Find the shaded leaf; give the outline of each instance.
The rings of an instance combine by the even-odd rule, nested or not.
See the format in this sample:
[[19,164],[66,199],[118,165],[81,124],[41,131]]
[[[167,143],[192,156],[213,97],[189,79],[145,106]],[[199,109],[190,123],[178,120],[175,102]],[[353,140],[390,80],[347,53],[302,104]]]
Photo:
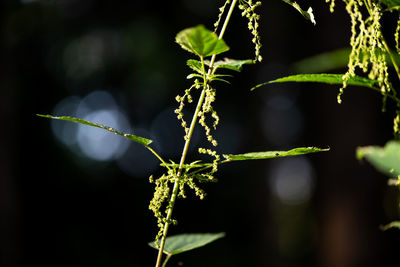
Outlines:
[[335,70],[336,69],[342,68],[347,66],[351,50],[352,49],[348,48],[341,49],[332,51],[319,54],[300,60],[296,62],[292,65],[292,68],[295,73],[318,73]]
[[380,2],[387,6],[390,9],[399,9],[400,4],[400,0],[381,0]]
[[211,81],[220,81],[225,83],[230,84],[230,82],[224,79],[213,77],[215,78],[211,78]]
[[[281,78],[275,80],[260,84],[250,89],[253,90],[262,86],[273,83],[294,82],[313,82],[329,84],[335,84],[342,85],[343,83],[342,74],[297,74],[299,75],[294,75]],[[379,90],[379,88],[375,87],[378,83],[376,80],[373,80],[359,76],[354,76],[349,79],[347,83],[349,85],[358,86],[362,86],[371,88]]]
[[374,146],[358,147],[356,151],[356,155],[358,159],[365,158],[376,168],[380,171],[392,177],[400,177],[400,141],[389,141],[384,147]]
[[[296,62],[292,65],[293,71],[297,73],[319,73],[347,67],[350,53],[351,53],[351,48],[344,48],[340,49],[315,55],[301,60]],[[400,64],[400,57],[398,53],[394,53],[393,52],[391,56],[386,50],[376,49],[375,52],[376,56],[384,54],[386,59],[386,62],[393,67],[392,58],[395,60],[396,64]],[[360,58],[367,59],[371,58],[370,52],[364,51],[360,51]]]
[[312,153],[328,151],[330,150],[329,148],[325,149],[323,149],[315,147],[299,147],[301,148],[297,148],[287,151],[272,151],[256,152],[252,152],[243,154],[239,154],[235,155],[229,154],[223,155],[227,161],[253,160],[264,159],[293,156],[302,155]]
[[[164,249],[163,253],[170,255],[175,255],[204,246],[212,242],[225,236],[225,233],[201,233],[199,234],[183,234],[172,236],[167,237],[165,243]],[[158,249],[154,241],[149,243],[150,246],[156,249]]]
[[58,116],[60,117],[49,115],[45,115],[37,114],[37,116],[47,118],[60,120],[69,121],[94,127],[100,128],[108,131],[126,138],[136,142],[145,146],[148,146],[153,141],[148,139],[131,134],[126,134],[107,126],[95,123],[81,119],[68,116]]
[[302,16],[308,20],[310,20],[315,26],[316,24],[316,22],[314,17],[312,8],[310,6],[307,11],[303,10],[297,3],[290,0],[281,0],[295,8]]
[[220,54],[230,49],[223,40],[218,39],[217,35],[213,32],[207,29],[202,25],[194,27],[185,29],[178,33],[176,37],[176,42],[181,45],[182,48],[197,55],[201,57],[205,57]]

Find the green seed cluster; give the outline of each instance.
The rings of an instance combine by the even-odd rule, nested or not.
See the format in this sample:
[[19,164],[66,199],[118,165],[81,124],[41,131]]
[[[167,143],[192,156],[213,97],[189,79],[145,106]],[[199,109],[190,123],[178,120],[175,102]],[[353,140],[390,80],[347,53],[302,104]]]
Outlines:
[[[150,183],[155,184],[155,188],[153,197],[149,204],[149,208],[154,214],[157,220],[157,225],[159,230],[155,238],[156,244],[162,236],[164,230],[164,226],[167,221],[167,212],[172,204],[170,201],[171,190],[170,185],[174,184],[177,180],[179,186],[178,197],[186,198],[185,187],[187,186],[194,191],[195,195],[202,199],[205,197],[205,192],[200,188],[196,184],[194,180],[200,177],[197,173],[193,174],[189,172],[192,168],[197,162],[186,165],[184,167],[183,173],[178,178],[177,173],[177,167],[168,170],[168,174],[164,174],[156,180],[154,180],[153,176],[150,176]],[[176,224],[176,220],[171,220],[167,223]]]
[[175,176],[168,173],[167,175],[163,174],[161,177],[156,180],[154,180],[153,176],[150,176],[150,183],[155,183],[155,188],[153,197],[150,203],[149,208],[154,214],[157,220],[157,225],[159,230],[155,239],[157,244],[159,239],[163,234],[164,229],[164,225],[166,221],[166,215],[162,212],[162,208],[165,202],[170,196],[170,190],[169,183],[173,182]]
[[198,152],[201,154],[207,154],[213,157],[214,157],[213,163],[212,164],[212,168],[210,172],[208,173],[207,174],[206,178],[210,180],[214,179],[212,175],[214,173],[218,170],[218,164],[220,160],[220,155],[218,155],[216,151],[210,149],[200,148],[199,147]]
[[[342,0],[346,5],[346,9],[351,19],[351,35],[350,44],[352,48],[349,58],[348,66],[348,70],[343,77],[343,85],[338,95],[338,102],[341,103],[341,97],[346,86],[350,78],[355,76],[358,69],[367,74],[369,78],[377,81],[382,95],[383,102],[383,106],[382,110],[385,111],[387,97],[392,97],[397,103],[397,113],[393,122],[393,126],[395,138],[400,139],[400,102],[396,95],[396,92],[389,81],[388,62],[389,57],[393,60],[392,55],[383,36],[381,25],[381,21],[382,15],[385,10],[381,5],[381,1],[361,0]],[[399,16],[394,36],[395,46],[397,54],[400,54],[400,18]],[[332,12],[335,5],[335,0],[325,0],[330,6]]]
[[204,128],[207,140],[214,146],[217,146],[217,142],[212,135],[210,127],[207,125],[206,120],[206,115],[211,113],[211,117],[214,119],[213,124],[214,131],[219,123],[219,117],[216,111],[213,109],[212,104],[215,102],[216,90],[209,85],[206,86],[205,92],[206,96],[202,106],[202,108],[198,114],[199,120],[200,125]]
[[343,77],[343,85],[338,95],[338,102],[341,103],[341,97],[349,79],[354,76],[357,68],[361,69],[364,73],[368,73],[369,78],[377,80],[383,96],[384,105],[385,107],[386,96],[391,90],[391,85],[389,81],[388,67],[385,54],[385,48],[380,23],[382,11],[379,5],[373,4],[368,8],[368,15],[364,18],[362,10],[364,2],[360,0],[343,0],[346,4],[346,9],[351,19],[351,36],[350,43],[352,50],[349,58],[348,69],[347,73]]
[[398,107],[399,109],[397,113],[397,115],[394,120],[394,134],[396,139],[399,140],[400,140],[400,107]]
[[396,49],[397,53],[400,54],[400,47],[399,43],[400,33],[399,34],[400,30],[400,15],[399,13],[399,17],[397,21],[397,25],[395,33],[395,37]]
[[330,2],[330,12],[334,13],[332,12],[334,12],[335,4],[335,0],[326,0],[326,4],[327,2],[329,4]]
[[255,57],[254,62],[258,62],[257,61],[261,62],[262,61],[262,57],[260,54],[261,43],[260,36],[258,30],[259,25],[258,20],[259,22],[260,17],[255,11],[256,8],[261,5],[261,1],[256,1],[254,4],[252,0],[240,0],[239,5],[239,9],[242,10],[241,16],[248,18],[248,28],[253,36],[252,42],[255,46]]
[[219,13],[217,21],[214,24],[214,32],[217,32],[220,22],[225,11],[226,7],[231,1],[232,0],[227,0],[222,7],[219,8]]
[[188,136],[189,130],[187,123],[184,118],[183,109],[185,105],[186,100],[188,104],[189,103],[193,103],[193,99],[191,95],[191,90],[194,88],[198,89],[199,87],[200,89],[200,84],[198,80],[196,79],[193,85],[189,88],[185,90],[185,94],[182,96],[176,96],[175,100],[179,103],[179,107],[174,111],[177,115],[177,119],[181,121],[181,125],[184,129],[185,133],[184,139],[187,140]]

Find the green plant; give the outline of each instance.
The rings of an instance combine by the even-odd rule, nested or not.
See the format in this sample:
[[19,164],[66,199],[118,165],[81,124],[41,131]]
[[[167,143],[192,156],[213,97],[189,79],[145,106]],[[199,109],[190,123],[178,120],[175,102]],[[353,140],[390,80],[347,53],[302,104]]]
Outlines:
[[[244,65],[261,62],[262,58],[260,54],[261,40],[258,32],[259,24],[259,16],[256,12],[256,8],[260,5],[260,1],[254,2],[250,0],[227,0],[220,9],[214,32],[201,25],[183,30],[176,35],[176,42],[185,50],[195,55],[197,59],[189,59],[186,63],[193,72],[186,77],[193,81],[192,85],[175,98],[179,105],[175,112],[184,132],[184,138],[185,142],[179,164],[165,159],[151,147],[152,140],[131,134],[126,134],[107,126],[68,116],[38,115],[42,117],[69,121],[103,129],[131,140],[144,146],[160,161],[161,166],[165,168],[165,173],[158,178],[150,177],[150,182],[155,185],[155,191],[149,207],[153,212],[159,229],[154,242],[150,245],[158,250],[156,266],[165,266],[171,256],[192,249],[202,246],[223,236],[223,233],[211,234],[185,234],[167,238],[169,227],[176,222],[172,216],[177,198],[185,198],[187,188],[192,189],[200,199],[204,198],[205,192],[198,186],[198,182],[216,182],[215,174],[219,165],[236,161],[265,159],[300,155],[330,150],[311,147],[296,148],[288,151],[275,151],[253,152],[235,155],[231,154],[220,155],[212,148],[218,145],[212,133],[216,128],[219,122],[219,117],[213,106],[216,96],[215,82],[226,82],[233,75],[219,74],[219,70],[228,70],[240,72]],[[254,59],[239,60],[233,59],[216,60],[217,56],[229,50],[228,45],[222,40],[233,12],[237,8],[241,9],[241,15],[248,19],[248,28],[252,35],[252,42],[254,46]],[[213,159],[209,162],[203,162],[199,160],[187,163],[186,158],[194,130],[197,123],[201,125],[210,144],[207,148],[198,147],[198,152],[209,156]],[[194,102],[193,90],[201,90],[190,125],[186,120],[183,113],[183,108]],[[295,8],[307,19],[315,23],[314,17],[311,8],[304,12],[296,2],[283,0]],[[162,264],[163,253],[167,255]],[[212,119],[212,126],[208,121]],[[215,34],[219,31],[219,35]]]
[[[346,86],[360,86],[374,90],[382,96],[382,112],[386,111],[387,99],[391,100],[396,108],[393,123],[393,130],[394,140],[388,142],[384,148],[376,147],[358,147],[357,152],[358,159],[365,158],[381,171],[393,178],[389,180],[389,184],[400,188],[400,177],[398,171],[400,164],[400,100],[398,96],[399,90],[392,84],[397,84],[400,80],[400,64],[399,60],[400,50],[399,44],[400,28],[400,0],[343,0],[348,14],[351,20],[351,26],[350,51],[346,49],[321,55],[305,60],[295,67],[302,69],[300,66],[308,65],[315,66],[310,69],[316,72],[320,70],[324,71],[330,68],[340,66],[343,55],[348,55],[347,72],[343,74],[314,73],[308,74],[298,74],[280,78],[257,85],[252,90],[268,84],[287,82],[313,82],[342,85],[336,98],[340,105]],[[390,48],[382,29],[382,17],[384,13],[391,13],[398,16],[396,29],[392,36],[390,41],[394,44],[394,48]],[[335,0],[326,0],[330,5],[330,11],[334,13],[335,5]],[[399,222],[394,222],[383,228],[399,227]],[[321,64],[324,60],[334,62],[331,66],[327,64]],[[392,66],[395,75],[391,75],[389,70]],[[366,77],[360,76],[366,73]]]

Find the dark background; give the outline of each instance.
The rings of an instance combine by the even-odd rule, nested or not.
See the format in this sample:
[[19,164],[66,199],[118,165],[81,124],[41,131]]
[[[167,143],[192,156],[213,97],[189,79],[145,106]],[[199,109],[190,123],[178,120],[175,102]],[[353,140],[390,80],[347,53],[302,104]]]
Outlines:
[[[90,0],[18,1],[2,0],[0,4],[0,106],[1,110],[0,155],[0,265],[7,267],[34,266],[154,266],[157,252],[146,245],[157,233],[155,220],[148,208],[154,186],[147,181],[151,173],[156,177],[163,171],[155,166],[150,156],[133,145],[124,168],[115,160],[98,160],[87,158],[76,145],[67,146],[53,134],[50,121],[34,115],[53,113],[57,104],[71,96],[82,99],[99,89],[108,92],[128,119],[134,132],[155,140],[155,146],[163,156],[178,161],[183,142],[181,129],[174,122],[175,97],[191,84],[184,78],[190,73],[184,62],[191,56],[174,43],[174,36],[182,29],[199,24],[212,28],[221,2],[212,0],[146,1],[102,1]],[[220,142],[219,153],[230,153],[283,149],[304,146],[330,147],[331,151],[291,160],[280,159],[223,165],[217,174],[218,183],[200,185],[209,193],[204,201],[199,201],[190,192],[187,200],[178,201],[174,213],[179,225],[171,228],[171,234],[190,232],[226,232],[226,237],[204,248],[173,257],[169,266],[383,266],[398,266],[399,234],[396,230],[380,231],[378,226],[398,218],[398,192],[386,185],[386,179],[365,162],[358,162],[354,157],[356,147],[364,145],[382,145],[391,138],[393,107],[388,106],[388,112],[381,113],[382,101],[377,93],[361,88],[347,88],[340,106],[336,101],[338,86],[325,86],[317,84],[295,84],[273,85],[250,92],[249,88],[261,82],[293,73],[292,63],[315,54],[346,47],[350,36],[350,23],[342,3],[338,1],[336,12],[332,15],[324,1],[299,1],[304,6],[313,5],[317,26],[305,20],[292,8],[281,1],[265,1],[260,9],[263,63],[248,67],[231,79],[232,85],[218,84],[216,108],[221,118],[221,126],[214,135]],[[251,58],[253,54],[247,23],[236,9],[224,39],[232,49],[225,55],[232,58]],[[273,188],[273,174],[293,171],[307,176],[309,194],[294,201],[281,199]],[[198,153],[192,151],[188,157],[194,160]],[[197,138],[203,134],[197,129]]]

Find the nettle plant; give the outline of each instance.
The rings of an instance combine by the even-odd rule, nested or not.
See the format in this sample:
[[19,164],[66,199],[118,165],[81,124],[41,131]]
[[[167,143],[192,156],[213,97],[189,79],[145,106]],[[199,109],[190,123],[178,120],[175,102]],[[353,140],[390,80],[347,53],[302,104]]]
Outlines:
[[[216,88],[214,84],[220,81],[229,83],[226,79],[233,75],[220,74],[219,70],[241,71],[244,65],[261,62],[262,58],[260,54],[261,42],[258,30],[260,17],[256,12],[256,8],[261,5],[260,1],[254,2],[250,0],[227,0],[219,10],[219,15],[212,31],[201,25],[183,30],[176,35],[176,42],[185,50],[194,55],[196,59],[190,59],[185,63],[193,72],[186,77],[194,83],[180,95],[176,96],[178,106],[175,111],[177,118],[183,129],[185,142],[179,164],[165,159],[151,147],[152,140],[132,134],[127,134],[107,126],[68,116],[38,115],[42,117],[73,122],[103,129],[131,140],[144,146],[160,161],[160,165],[165,168],[164,174],[157,178],[150,176],[150,182],[155,185],[154,194],[149,206],[156,219],[159,230],[154,241],[148,244],[158,250],[156,266],[165,266],[171,256],[202,246],[224,236],[224,233],[184,234],[167,237],[170,226],[176,223],[173,217],[173,212],[177,198],[185,198],[187,189],[193,190],[200,199],[204,198],[205,193],[197,184],[204,182],[216,182],[215,174],[220,164],[238,161],[264,159],[293,156],[330,150],[313,147],[301,147],[286,151],[273,151],[255,152],[240,154],[227,154],[219,155],[213,148],[217,146],[217,141],[211,133],[216,129],[220,119],[213,105],[216,98]],[[237,7],[240,11],[242,16],[246,18],[251,35],[255,50],[253,59],[239,60],[225,58],[219,61],[215,58],[230,49],[223,39],[226,30],[232,14]],[[187,163],[186,158],[194,130],[197,123],[204,129],[206,138],[209,142],[209,148],[198,147],[199,154],[207,154],[213,159],[209,162],[197,161]],[[282,0],[294,7],[306,18],[315,23],[314,17],[311,8],[304,12],[296,2]],[[196,97],[197,94],[197,104],[189,125],[182,110],[193,103]],[[213,125],[208,125],[211,120]]]
[[[399,84],[400,78],[400,0],[342,0],[351,21],[350,53],[348,57],[347,72],[343,74],[336,74],[318,73],[293,75],[266,82],[253,87],[252,90],[267,84],[286,82],[314,82],[341,85],[337,98],[338,103],[342,103],[342,97],[347,86],[360,86],[377,91],[382,97],[382,111],[386,112],[387,99],[395,105],[395,113],[393,121],[393,140],[388,141],[384,147],[373,146],[357,147],[356,157],[360,159],[365,158],[379,170],[390,177],[388,184],[400,188],[400,99],[398,95],[400,91],[393,84]],[[385,15],[398,17],[394,33],[390,36],[384,36],[382,28],[382,18]],[[320,64],[320,60],[330,58],[337,62],[337,57],[343,54],[343,50],[324,54],[304,61],[308,64]],[[381,228],[387,229],[394,227],[400,228],[400,221],[395,221]],[[330,6],[330,11],[334,13],[335,5],[335,0],[325,0]],[[389,46],[390,42],[393,47]]]

